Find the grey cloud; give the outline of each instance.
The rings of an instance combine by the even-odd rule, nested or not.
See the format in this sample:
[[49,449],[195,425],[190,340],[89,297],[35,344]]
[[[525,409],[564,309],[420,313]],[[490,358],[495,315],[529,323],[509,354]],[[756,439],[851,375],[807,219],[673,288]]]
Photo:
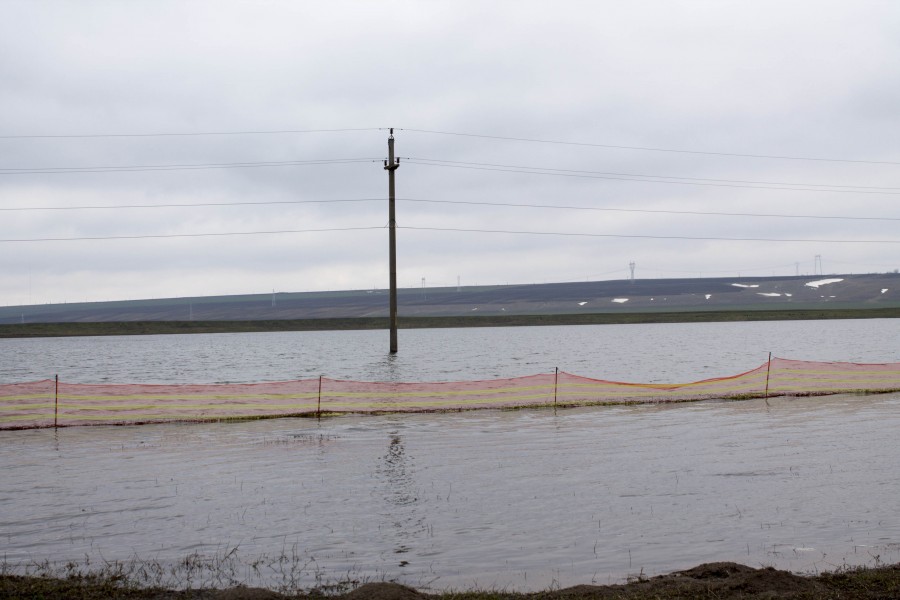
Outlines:
[[[528,142],[414,132],[408,128],[637,147],[733,153],[899,161],[892,143],[900,126],[888,108],[897,95],[898,19],[887,4],[650,2],[617,5],[573,1],[551,10],[539,3],[325,3],[236,4],[216,2],[44,3],[10,2],[0,30],[0,135],[184,132],[397,127],[397,155],[479,163],[696,178],[900,188],[897,165],[795,161]],[[388,185],[379,161],[386,156],[386,130],[305,134],[126,138],[0,139],[0,168],[227,163],[367,157],[376,162],[338,165],[55,175],[0,175],[0,208],[17,207],[385,198]],[[103,297],[264,291],[278,284],[286,291],[370,286],[386,279],[386,233],[378,230],[251,237],[0,244],[0,302],[10,304],[102,293]],[[761,269],[789,275],[819,254],[837,270],[887,270],[897,258],[897,244],[815,244],[534,236],[400,230],[400,282],[500,283],[624,276],[631,260],[646,277]],[[897,217],[895,195],[829,193],[667,184],[418,165],[403,161],[397,174],[399,198],[725,212]],[[660,236],[897,239],[893,222],[707,217],[410,203],[400,200],[400,226]],[[4,213],[0,239],[385,226],[384,202],[114,211]]]

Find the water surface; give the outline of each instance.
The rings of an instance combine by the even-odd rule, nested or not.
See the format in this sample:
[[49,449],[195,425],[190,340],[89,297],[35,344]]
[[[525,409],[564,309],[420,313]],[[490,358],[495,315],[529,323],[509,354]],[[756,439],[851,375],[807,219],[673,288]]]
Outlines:
[[0,383],[45,379],[58,374],[63,381],[86,383],[197,383],[273,381],[325,377],[374,381],[452,381],[524,376],[559,369],[587,377],[638,382],[683,382],[744,372],[765,363],[769,351],[779,357],[806,360],[861,362],[900,362],[900,319],[573,326],[400,330],[400,353],[389,356],[387,331],[334,331],[16,339],[0,339]]
[[[209,558],[248,585],[317,584],[344,579],[390,579],[433,588],[493,586],[523,590],[597,582],[616,582],[634,573],[654,574],[721,559],[804,572],[900,559],[900,444],[900,394],[885,394],[686,404],[379,416],[344,416],[326,420],[292,419],[223,424],[177,424],[0,432],[0,532],[7,562],[143,560],[173,566],[190,554]],[[635,381],[685,381],[739,372],[762,364],[769,350],[787,358],[895,363],[900,339],[896,320],[850,321],[403,331],[400,356],[387,357],[385,332],[338,332],[0,341],[0,376],[4,381],[36,379],[57,372],[70,381],[255,381],[317,376],[378,380],[447,380],[515,376],[561,368],[583,375]]]

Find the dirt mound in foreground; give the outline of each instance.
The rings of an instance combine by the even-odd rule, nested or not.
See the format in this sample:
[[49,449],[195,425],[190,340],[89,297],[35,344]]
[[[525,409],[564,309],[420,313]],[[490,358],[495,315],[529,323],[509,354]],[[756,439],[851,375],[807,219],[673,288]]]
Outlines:
[[691,569],[651,578],[642,578],[624,585],[602,586],[578,586],[561,590],[540,597],[564,599],[645,598],[771,598],[775,599],[800,598],[817,598],[827,596],[827,588],[815,579],[801,576],[771,568],[756,569],[736,563],[723,562],[702,564]]

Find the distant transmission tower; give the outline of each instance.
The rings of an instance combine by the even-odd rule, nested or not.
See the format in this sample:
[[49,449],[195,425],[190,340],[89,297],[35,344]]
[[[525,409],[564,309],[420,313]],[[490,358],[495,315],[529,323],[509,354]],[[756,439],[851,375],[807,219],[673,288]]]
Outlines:
[[822,266],[822,262],[821,255],[816,254],[814,262],[814,275],[822,275],[823,273]]
[[633,261],[629,263],[630,275],[630,282],[634,284],[634,273],[636,264]]

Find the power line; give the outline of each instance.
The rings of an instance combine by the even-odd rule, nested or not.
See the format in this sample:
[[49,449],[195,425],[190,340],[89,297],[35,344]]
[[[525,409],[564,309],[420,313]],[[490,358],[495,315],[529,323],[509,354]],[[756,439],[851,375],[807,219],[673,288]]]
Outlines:
[[576,237],[655,239],[682,240],[715,241],[749,241],[762,242],[837,243],[878,244],[900,244],[900,240],[863,240],[841,239],[791,239],[769,238],[740,238],[722,237],[688,236],[639,235],[619,234],[608,234],[561,232],[499,230],[453,228],[421,227],[403,226],[403,229],[426,231],[437,231],[496,234],[530,235]]
[[855,262],[848,262],[844,261],[836,260],[829,258],[829,264],[834,264],[855,266],[876,267],[891,269],[892,268],[896,268],[896,263],[888,265],[889,264],[865,263],[866,264]]
[[[839,220],[874,221],[900,221],[900,217],[821,215],[766,213],[738,213],[714,211],[688,211],[653,209],[630,209],[610,207],[598,207],[525,203],[427,199],[409,198],[398,198],[397,200],[405,202],[519,208],[529,208],[649,214],[664,214],[698,216],[717,216],[734,217]],[[182,203],[113,205],[53,206],[35,207],[0,207],[0,211],[13,212],[96,210],[214,207],[283,205],[383,202],[385,198],[360,198],[350,199],[294,200]]]
[[[868,164],[900,165],[898,161],[881,161],[857,159],[846,159],[819,157],[704,151],[684,149],[621,145],[521,137],[455,132],[413,128],[393,128],[399,131],[474,138],[573,146],[700,155],[766,159]],[[386,131],[388,127],[366,127],[361,128],[290,129],[189,132],[123,133],[77,134],[38,134],[0,135],[0,139],[71,139],[118,138],[187,137],[301,134],[373,131]]]
[[0,243],[29,242],[101,241],[116,240],[157,239],[211,237],[240,236],[310,233],[353,231],[384,229],[384,227],[359,227],[289,230],[234,232],[179,234],[154,234],[140,235],[73,237],[69,238],[40,238],[18,239],[0,239]]
[[[796,184],[784,184],[780,186],[756,185],[746,185],[738,183],[711,183],[718,180],[704,180],[697,178],[688,178],[659,176],[600,174],[603,172],[582,171],[529,167],[508,166],[473,163],[455,163],[451,161],[432,161],[428,159],[405,158],[406,162],[414,164],[465,169],[545,175],[611,180],[698,186],[774,190],[848,193],[890,195],[900,195],[900,191],[876,191],[880,190],[895,190],[899,188],[867,188],[861,187],[850,189],[819,189],[827,186],[816,184],[808,184],[815,187],[788,187]],[[835,186],[851,188],[853,186]]]
[[693,269],[689,270],[681,269],[663,269],[651,266],[646,266],[641,269],[645,272],[683,273],[730,273],[728,274],[761,271],[771,271],[779,269],[794,268],[797,263],[790,263],[788,264],[762,267],[747,267],[728,269]]
[[15,135],[0,135],[0,139],[59,139],[82,138],[137,138],[160,137],[184,137],[217,136],[258,135],[289,134],[329,133],[342,132],[377,131],[387,129],[370,127],[368,128],[342,128],[297,130],[293,129],[275,130],[218,131],[214,132],[179,132],[145,133],[95,134],[37,134]]
[[407,157],[403,160],[416,161],[422,161],[439,165],[447,164],[448,166],[455,165],[475,166],[520,169],[527,171],[541,171],[565,173],[586,174],[653,179],[694,181],[705,182],[784,186],[807,188],[819,188],[854,191],[859,190],[884,190],[899,191],[900,187],[878,186],[868,186],[829,184],[801,183],[706,178],[675,176],[626,173],[540,167],[461,161],[415,157]]
[[80,210],[129,209],[181,208],[208,207],[249,206],[280,205],[313,204],[368,202],[378,201],[383,202],[385,198],[363,198],[361,199],[299,200],[275,201],[218,202],[150,204],[75,206],[25,207],[0,207],[0,211],[47,211]]
[[900,162],[853,159],[843,159],[780,155],[701,151],[693,150],[606,144],[517,137],[490,135],[407,128],[397,128],[402,131],[442,135],[524,142],[574,146],[643,151],[715,156],[803,161],[872,164],[900,165]]
[[[824,243],[889,244],[900,244],[900,240],[819,239],[746,238],[710,236],[678,236],[563,232],[500,230],[401,226],[396,227],[409,230],[496,234],[553,236],[576,237],[655,239],[713,241],[795,242]],[[264,235],[356,231],[384,229],[382,226],[262,231],[174,234],[153,234],[110,236],[89,236],[62,238],[0,239],[0,243],[29,242],[94,241],[145,239],[160,239]]]
[[[395,128],[396,130],[428,134],[535,143],[615,149],[715,156],[803,161],[872,164],[900,165],[898,161],[883,161],[818,157],[707,151],[640,146],[634,146],[521,137],[468,133],[412,128]],[[187,137],[301,134],[376,131],[386,131],[388,127],[365,127],[359,128],[287,129],[190,132],[122,133],[78,134],[38,134],[0,135],[0,139],[71,139],[118,138]]]
[[632,209],[597,207],[546,205],[542,204],[464,201],[460,200],[401,199],[407,202],[458,204],[469,205],[508,207],[524,207],[531,208],[577,210],[654,214],[673,214],[707,216],[763,217],[768,218],[814,219],[847,220],[900,221],[900,217],[868,217],[813,215],[797,215],[770,213],[737,213],[706,211],[689,211],[642,209]]
[[[655,183],[795,191],[802,191],[891,195],[900,195],[900,188],[876,186],[852,186],[825,184],[772,182],[636,174],[495,164],[412,157],[404,159],[414,164],[482,170],[603,179]],[[380,158],[362,157],[308,160],[183,164],[69,167],[0,168],[0,175],[57,174],[85,173],[134,172],[252,168],[379,162]]]
[[334,159],[283,161],[242,162],[234,163],[213,163],[158,165],[107,166],[99,167],[57,167],[35,168],[0,168],[0,175],[91,173],[165,171],[219,169],[274,167],[296,166],[372,162],[380,162],[379,158],[340,158]]

